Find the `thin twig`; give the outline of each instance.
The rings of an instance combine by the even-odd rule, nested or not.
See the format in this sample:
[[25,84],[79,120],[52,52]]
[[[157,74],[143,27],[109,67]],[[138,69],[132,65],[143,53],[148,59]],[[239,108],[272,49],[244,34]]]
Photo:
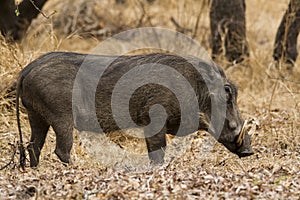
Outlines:
[[50,15],[46,15],[38,6],[37,7],[33,0],[30,0],[31,4],[35,7],[35,9],[39,11],[39,13],[40,13],[47,19],[48,19],[56,13],[56,10],[54,10]]
[[244,165],[243,167],[243,163],[242,165],[239,161],[235,160],[235,163],[241,168],[244,173],[245,175],[246,173],[246,177],[247,175],[250,179],[251,178],[250,174],[249,174],[247,170],[246,172]]
[[271,97],[269,105],[269,113],[271,110],[271,108],[274,96],[275,96],[275,91],[277,88],[278,84],[280,80],[277,80],[275,83],[274,87],[272,91]]
[[182,33],[190,32],[193,30],[189,29],[183,27],[177,22],[176,21],[173,17],[170,18],[171,22],[175,25],[177,31],[181,32]]
[[194,32],[192,36],[193,40],[196,36],[198,31],[199,23],[201,15],[201,11],[200,11],[197,17],[196,24],[195,25]]
[[200,7],[199,12],[197,17],[195,26],[193,36],[192,34],[192,38],[195,38],[197,35],[198,30],[199,26],[200,19],[203,12],[205,8],[207,2],[205,1],[203,1],[201,5],[201,9]]
[[141,27],[144,19],[146,15],[146,11],[144,7],[144,4],[142,2],[138,1],[135,2],[138,3],[141,9],[142,13],[142,14],[139,19],[138,22],[137,27]]
[[285,77],[279,78],[271,77],[270,75],[266,73],[269,79],[274,80],[278,80],[285,81],[297,84],[300,84],[300,82],[299,81],[295,81],[284,78]]
[[[149,23],[151,27],[155,27],[154,26],[151,20],[151,16],[149,16],[147,11],[146,10],[144,3],[142,1],[138,1],[139,4],[141,9],[142,9],[142,16],[140,20],[142,20],[143,20],[145,17],[148,23]],[[141,23],[143,21],[139,22]]]
[[17,147],[14,145],[10,143],[8,144],[13,147],[13,152],[9,162],[2,167],[1,166],[0,170],[4,170],[6,168],[12,163],[14,162],[14,158],[17,150]]

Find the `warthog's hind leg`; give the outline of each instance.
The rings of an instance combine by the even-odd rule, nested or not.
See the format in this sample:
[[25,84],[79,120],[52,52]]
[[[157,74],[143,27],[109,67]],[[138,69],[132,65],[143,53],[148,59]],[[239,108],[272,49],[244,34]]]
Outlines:
[[70,152],[72,147],[73,141],[73,127],[72,120],[66,120],[65,118],[62,120],[57,120],[52,126],[56,134],[56,144],[55,153],[59,158],[62,162],[66,163],[70,163]]
[[32,133],[31,134],[30,145],[29,143],[28,148],[30,159],[30,165],[31,167],[35,167],[38,165],[39,161],[40,152],[45,142],[45,139],[49,128],[49,124],[46,121],[41,115],[34,111],[30,110],[28,110],[28,116],[31,128]]

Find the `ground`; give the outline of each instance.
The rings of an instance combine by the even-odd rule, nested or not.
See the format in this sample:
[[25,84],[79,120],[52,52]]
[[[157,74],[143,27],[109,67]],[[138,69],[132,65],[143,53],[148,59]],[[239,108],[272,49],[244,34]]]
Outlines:
[[[93,139],[99,147],[90,147],[82,133],[75,132],[75,141],[72,151],[72,164],[67,166],[61,163],[53,152],[55,147],[55,136],[51,130],[43,149],[39,166],[33,170],[27,165],[24,171],[18,167],[18,150],[12,158],[18,139],[18,135],[14,104],[14,91],[7,91],[17,79],[18,72],[41,54],[52,51],[72,51],[88,53],[102,40],[119,31],[146,26],[158,26],[175,30],[181,28],[187,34],[193,37],[210,53],[208,9],[204,2],[191,0],[179,1],[172,0],[158,1],[149,4],[145,1],[129,1],[125,4],[118,5],[113,1],[104,0],[89,7],[89,3],[79,0],[74,3],[55,0],[47,3],[43,11],[47,16],[56,11],[49,19],[39,16],[33,23],[24,39],[17,43],[9,43],[0,37],[0,67],[0,168],[11,160],[10,166],[0,171],[0,199],[7,199],[210,199],[300,199],[300,193],[300,71],[299,58],[292,73],[275,69],[272,57],[272,50],[277,28],[288,4],[288,0],[280,1],[254,0],[246,2],[247,37],[250,47],[250,57],[245,63],[233,65],[219,60],[226,73],[239,87],[238,105],[244,119],[248,120],[248,129],[252,136],[254,155],[241,159],[229,152],[205,132],[194,133],[183,140],[187,143],[183,144],[175,140],[169,139],[170,146],[177,148],[183,147],[184,151],[179,158],[173,159],[171,147],[166,164],[156,167],[149,165],[147,157],[137,153],[145,153],[145,144],[143,140],[115,134],[109,139],[105,137]],[[24,142],[28,145],[30,130],[25,110],[21,109],[21,121],[24,138]],[[180,27],[174,25],[171,16],[178,23]],[[89,36],[90,31],[95,36]],[[133,151],[137,154],[127,154]],[[196,28],[197,17],[199,22]]]

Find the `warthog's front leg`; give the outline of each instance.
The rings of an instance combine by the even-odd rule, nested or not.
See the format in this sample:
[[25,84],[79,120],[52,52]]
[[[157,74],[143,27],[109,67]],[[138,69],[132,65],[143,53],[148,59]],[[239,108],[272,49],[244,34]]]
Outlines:
[[166,128],[164,128],[158,133],[154,135],[151,135],[151,133],[149,129],[145,128],[144,133],[145,131],[145,138],[148,151],[148,155],[151,163],[154,164],[162,164],[164,161],[165,150],[166,144],[166,137],[165,139],[166,132]]

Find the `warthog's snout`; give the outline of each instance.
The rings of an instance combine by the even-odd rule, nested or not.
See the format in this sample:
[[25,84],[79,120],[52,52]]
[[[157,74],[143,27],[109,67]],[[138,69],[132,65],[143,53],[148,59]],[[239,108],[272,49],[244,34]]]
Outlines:
[[232,137],[220,137],[218,141],[222,143],[227,149],[236,154],[241,158],[241,157],[245,157],[250,156],[254,154],[251,144],[251,137],[246,130],[247,121],[244,122],[239,134],[232,140],[230,138]]

